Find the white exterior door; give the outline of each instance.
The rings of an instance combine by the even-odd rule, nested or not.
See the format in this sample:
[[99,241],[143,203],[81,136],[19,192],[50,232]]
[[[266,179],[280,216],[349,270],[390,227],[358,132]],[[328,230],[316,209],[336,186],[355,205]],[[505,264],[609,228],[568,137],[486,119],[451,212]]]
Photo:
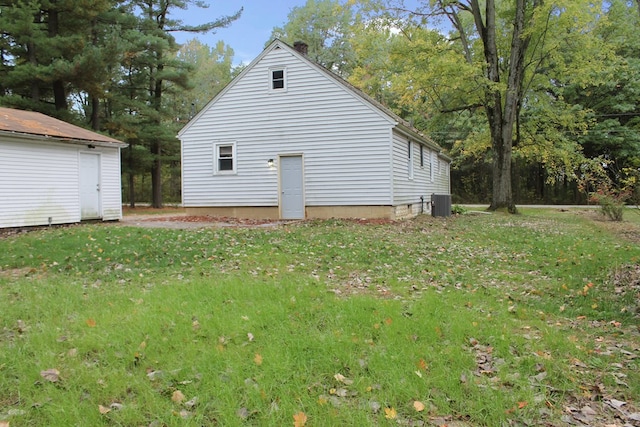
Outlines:
[[282,219],[301,219],[305,218],[302,156],[281,156],[279,160],[280,184],[280,214]]
[[102,217],[101,213],[100,182],[100,154],[80,153],[80,196],[81,220],[94,219],[98,219]]

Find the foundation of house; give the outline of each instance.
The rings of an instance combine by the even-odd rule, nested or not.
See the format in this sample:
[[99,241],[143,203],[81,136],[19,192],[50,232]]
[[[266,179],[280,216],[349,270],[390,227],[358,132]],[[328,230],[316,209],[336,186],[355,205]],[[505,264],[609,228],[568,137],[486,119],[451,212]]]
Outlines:
[[[421,213],[428,213],[425,209],[420,206],[420,203],[394,206],[307,206],[305,209],[305,219],[353,218],[378,219],[385,219],[396,220],[410,218],[418,215]],[[207,215],[219,217],[226,217],[252,219],[271,219],[275,220],[280,219],[280,216],[278,207],[248,207],[185,207],[186,214],[196,216]]]

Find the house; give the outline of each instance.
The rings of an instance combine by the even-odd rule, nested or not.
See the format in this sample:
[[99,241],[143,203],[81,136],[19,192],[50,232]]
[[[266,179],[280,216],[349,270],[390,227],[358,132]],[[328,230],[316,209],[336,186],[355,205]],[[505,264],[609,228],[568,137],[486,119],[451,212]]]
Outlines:
[[72,223],[84,220],[119,220],[122,216],[120,162],[120,149],[127,145],[119,141],[87,130],[39,113],[0,107],[0,228]]
[[305,44],[293,47],[275,39],[268,47],[190,121],[179,133],[182,155],[182,202],[188,213],[251,218],[280,218],[284,219],[346,217],[396,219],[430,211],[432,194],[450,195],[450,160],[438,145],[420,133],[404,120],[342,79],[305,57]]

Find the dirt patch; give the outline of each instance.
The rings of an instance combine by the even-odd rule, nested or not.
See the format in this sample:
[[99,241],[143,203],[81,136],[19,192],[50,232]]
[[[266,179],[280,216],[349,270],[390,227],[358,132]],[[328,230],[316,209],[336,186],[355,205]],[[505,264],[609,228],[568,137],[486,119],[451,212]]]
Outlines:
[[21,268],[14,268],[3,270],[0,267],[0,278],[8,278],[15,279],[29,276],[36,272],[36,269],[32,267],[25,267]]
[[221,227],[247,228],[270,227],[275,227],[292,222],[284,220],[259,220],[243,219],[227,217],[199,216],[191,216],[184,214],[174,214],[132,215],[125,215],[119,224],[125,225],[152,228],[185,229]]
[[[134,209],[128,208],[122,210],[124,214],[120,224],[125,225],[153,228],[186,229],[220,227],[245,228],[264,228],[275,227],[288,224],[312,223],[316,220],[286,220],[252,219],[216,216],[202,215],[188,215],[180,208],[170,208],[156,209],[143,207]],[[359,224],[377,225],[392,224],[396,222],[388,219],[375,219],[355,218],[353,219],[336,219],[336,221]]]

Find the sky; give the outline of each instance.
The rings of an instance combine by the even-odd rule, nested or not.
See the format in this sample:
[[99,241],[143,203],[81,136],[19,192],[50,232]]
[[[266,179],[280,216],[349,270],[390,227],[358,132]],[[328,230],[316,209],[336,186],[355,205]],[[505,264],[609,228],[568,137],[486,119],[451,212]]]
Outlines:
[[234,14],[240,7],[244,8],[241,17],[226,28],[220,28],[214,33],[201,34],[173,33],[178,43],[183,43],[191,39],[195,38],[212,47],[221,39],[234,50],[234,65],[247,64],[259,55],[270,40],[272,29],[277,26],[282,26],[286,23],[288,15],[295,6],[305,6],[306,0],[203,0],[210,5],[206,10],[192,5],[185,11],[178,10],[172,18],[181,20],[186,24],[195,25],[213,21],[222,16]]

